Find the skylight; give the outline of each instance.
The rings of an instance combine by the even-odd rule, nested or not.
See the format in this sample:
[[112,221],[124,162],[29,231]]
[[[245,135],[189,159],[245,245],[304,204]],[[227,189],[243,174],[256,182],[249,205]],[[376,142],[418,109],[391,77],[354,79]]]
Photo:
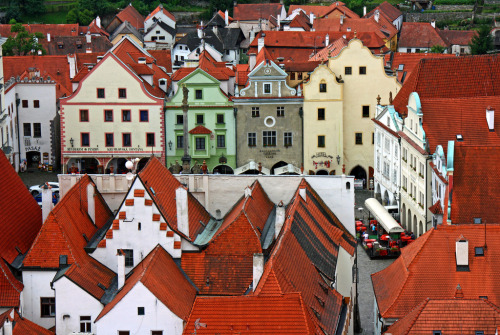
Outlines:
[[461,134],[457,134],[456,137],[457,141],[463,141],[463,136]]

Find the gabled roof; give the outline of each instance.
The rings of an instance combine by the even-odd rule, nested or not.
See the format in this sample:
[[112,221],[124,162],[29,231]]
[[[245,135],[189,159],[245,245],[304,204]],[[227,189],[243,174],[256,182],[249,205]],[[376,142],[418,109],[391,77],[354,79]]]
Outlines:
[[[112,218],[112,213],[89,176],[83,175],[80,179],[64,196],[51,212],[45,221],[23,262],[24,267],[30,267],[54,269],[59,268],[59,255],[66,255],[68,264],[79,263],[86,263],[88,255],[84,250],[88,240]],[[87,185],[92,185],[96,191],[94,198],[95,203],[95,222],[92,221],[87,211],[88,206],[87,199]]]
[[258,54],[257,53],[256,62],[256,67],[263,62],[271,61],[275,61],[275,59],[273,58],[265,47],[264,46]]
[[[493,278],[498,276],[498,264],[500,257],[500,243],[496,237],[500,232],[500,224],[488,224],[485,228],[483,224],[451,225],[444,224],[428,231],[406,247],[401,249],[401,256],[384,270],[371,275],[377,305],[382,317],[401,319],[426,299],[452,299],[455,295],[457,285],[460,284],[465,299],[476,299],[481,296],[487,296],[489,301],[496,305],[500,300],[500,287]],[[456,240],[462,235],[468,240],[468,248],[469,271],[458,271],[456,266],[455,249]],[[475,256],[475,247],[484,247],[484,256]]]
[[486,334],[496,334],[497,327],[500,326],[500,309],[489,301],[484,299],[463,299],[459,298],[439,300],[427,298],[405,317],[399,320],[389,327],[387,333],[394,335],[432,334],[432,331],[438,330],[445,334],[476,334],[477,331],[482,331]]
[[403,22],[401,30],[400,37],[398,43],[398,48],[430,48],[435,45],[443,46],[444,47],[448,47],[448,45],[444,39],[440,35],[437,28],[432,27],[431,23],[425,22]]
[[156,65],[165,68],[167,74],[168,73],[172,73],[171,51],[172,50],[149,50],[148,52],[150,53],[152,57],[154,57],[156,61]]
[[173,313],[185,321],[187,321],[196,296],[196,290],[176,264],[168,252],[163,249],[159,244],[132,270],[132,273],[126,280],[124,285],[111,302],[107,304],[96,319],[95,323],[103,317],[110,311],[140,282]]
[[19,307],[20,303],[20,295],[24,287],[22,283],[18,280],[14,276],[6,262],[2,259],[0,259],[0,306],[5,307]]
[[153,16],[161,11],[163,14],[175,22],[176,22],[176,19],[174,15],[164,8],[162,4],[160,4],[148,15],[144,21],[147,21],[153,17]]
[[314,325],[309,317],[309,313],[300,294],[296,293],[282,295],[266,296],[207,297],[197,297],[183,334],[190,335],[195,328],[196,319],[207,326],[196,329],[197,334],[220,334],[239,333],[244,334],[248,333],[257,334],[316,334]]
[[0,329],[4,326],[5,321],[8,320],[12,323],[12,335],[27,335],[25,334],[34,335],[53,335],[55,333],[42,327],[29,320],[25,317],[21,317],[16,309],[10,309],[0,315]]
[[482,55],[480,56],[467,56],[450,58],[430,59],[422,59],[405,83],[395,98],[393,103],[396,110],[401,114],[406,115],[408,99],[412,92],[417,92],[421,100],[428,98],[453,98],[500,95],[500,55]]
[[2,151],[0,150],[0,189],[0,230],[2,233],[0,236],[0,258],[4,259],[11,265],[19,254],[16,247],[24,254],[29,250],[41,227],[42,223],[42,213],[40,208]]
[[248,64],[237,64],[236,67],[236,84],[240,86],[245,86],[248,79],[248,74],[250,73]]
[[[176,190],[181,184],[156,157],[151,157],[145,167],[139,172],[138,176],[169,226],[176,231],[178,231],[177,222],[177,213],[176,202],[171,199],[175,199],[175,194]],[[203,229],[210,219],[210,215],[191,193],[188,192],[189,228],[189,236],[185,237],[193,242],[196,237]]]
[[270,15],[276,17],[281,14],[281,11],[284,5],[279,3],[258,3],[254,4],[236,4],[233,9],[233,19],[239,21],[252,21],[261,19],[269,19]]
[[319,18],[320,17],[324,17],[330,14],[335,11],[337,11],[341,14],[351,18],[359,18],[359,16],[354,12],[347,7],[346,7],[344,3],[339,1],[334,1],[331,5],[327,6],[317,5],[290,5],[288,11],[289,16],[294,10],[299,8],[304,10],[308,16],[311,13],[313,13],[315,17]]
[[82,53],[74,54],[74,56],[76,60],[76,65],[77,69],[81,69],[84,65],[93,65],[97,64],[98,57],[100,56],[104,56],[105,52],[93,52],[91,53]]
[[[109,37],[109,33],[104,30],[103,28],[98,26],[96,22],[96,18],[95,20],[94,18],[87,28],[87,32],[89,32],[92,34],[98,34],[104,36]],[[80,29],[82,28],[86,28],[84,27],[80,27]],[[86,33],[85,31],[84,33]]]
[[445,41],[450,45],[454,45],[467,46],[469,45],[473,37],[478,35],[478,31],[471,31],[451,30],[439,30],[438,32],[443,39]]
[[304,11],[300,11],[292,20],[289,25],[292,28],[301,28],[305,31],[309,31],[311,30],[310,19]]
[[[162,28],[162,29],[173,37],[175,38],[176,30],[176,29],[167,24],[162,21],[157,21],[149,28],[148,33],[154,29],[158,26]],[[142,34],[141,37],[142,39]]]
[[[78,36],[79,32],[79,26],[76,22],[76,24],[23,24],[23,26],[27,31],[29,33],[33,33],[37,32],[42,33],[47,39],[47,34],[50,34],[51,37],[62,36]],[[17,34],[11,32],[12,24],[0,24],[0,36],[4,37],[8,37]]]
[[95,35],[91,35],[91,42],[87,44],[87,36],[58,36],[51,38],[50,43],[46,40],[41,41],[42,46],[47,50],[47,54],[52,55],[65,55],[74,53],[75,54],[83,54],[89,52],[106,52],[113,46],[107,36]]
[[375,8],[366,15],[366,17],[371,17],[375,14],[376,10],[379,10],[379,13],[382,15],[392,23],[394,21],[404,14],[397,8],[392,5],[389,2],[385,1],[384,2]]
[[119,12],[116,16],[120,21],[121,22],[123,22],[128,21],[136,30],[144,29],[144,17],[131,5],[133,4],[129,4],[129,5]]
[[340,54],[341,50],[348,45],[348,41],[347,40],[343,38],[339,38],[332,43],[326,47],[318,51],[314,56],[309,59],[309,61],[327,61],[329,57],[334,57]]
[[123,34],[131,34],[135,36],[138,40],[142,42],[143,40],[143,35],[139,32],[137,28],[132,25],[129,21],[124,21],[114,30],[112,34],[109,38],[110,41],[113,41],[118,35]]
[[199,125],[189,131],[190,134],[211,134],[212,132],[211,130],[203,126],[204,125]]
[[235,77],[235,71],[231,68],[227,67],[225,62],[218,62],[204,49],[199,56],[199,60],[198,67],[184,67],[180,68],[173,74],[172,79],[174,81],[179,81],[186,77],[197,69],[201,69],[202,70],[214,78],[220,81],[227,81],[231,77]]
[[344,18],[341,23],[341,19],[337,17],[318,19],[314,21],[313,28],[317,31],[328,31],[351,32],[355,32],[358,34],[370,32],[374,33],[382,39],[390,39],[396,35],[398,31],[392,24],[384,18],[380,17],[378,22],[373,18]]

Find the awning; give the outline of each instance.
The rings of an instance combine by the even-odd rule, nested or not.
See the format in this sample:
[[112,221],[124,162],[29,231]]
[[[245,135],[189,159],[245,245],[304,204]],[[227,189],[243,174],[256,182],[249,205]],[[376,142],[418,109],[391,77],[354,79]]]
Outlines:
[[399,233],[404,232],[404,230],[379,202],[374,198],[370,198],[365,201],[365,206],[375,218],[382,226],[388,233]]

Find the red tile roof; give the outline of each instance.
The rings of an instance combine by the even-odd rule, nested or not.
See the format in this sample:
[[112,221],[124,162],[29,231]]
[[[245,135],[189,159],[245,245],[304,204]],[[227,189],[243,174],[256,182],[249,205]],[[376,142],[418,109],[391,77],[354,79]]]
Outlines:
[[435,45],[443,46],[444,47],[449,47],[445,40],[441,37],[437,29],[432,27],[430,23],[426,22],[403,22],[398,43],[398,48],[430,48]]
[[236,84],[240,86],[246,86],[246,85],[248,78],[248,74],[250,73],[248,64],[237,64],[236,67]]
[[282,295],[268,296],[209,297],[197,297],[183,334],[190,335],[195,328],[196,319],[207,326],[196,329],[197,334],[278,334],[316,334],[314,325],[311,320],[307,309],[300,294],[296,293]]
[[284,5],[277,3],[270,3],[248,4],[241,4],[239,3],[234,6],[233,11],[233,19],[239,21],[252,21],[260,19],[267,19],[271,16],[277,17],[281,12]]
[[172,73],[171,50],[148,50],[152,57],[154,57],[156,61],[156,65],[165,68],[166,72],[168,73]]
[[172,81],[178,81],[182,79],[197,69],[193,67],[186,68],[188,67],[181,67],[174,72],[171,78],[172,78]]
[[[419,305],[425,298],[438,299],[452,299],[455,295],[457,284],[461,285],[465,299],[476,299],[481,296],[487,296],[489,301],[497,305],[500,301],[500,287],[494,279],[499,275],[500,243],[497,238],[500,231],[500,225],[495,224],[481,225],[448,225],[442,224],[436,229],[431,229],[402,250],[401,256],[384,270],[371,275],[377,304],[382,317],[401,319]],[[468,255],[470,271],[456,271],[455,246],[456,240],[462,235],[468,240],[469,248]],[[486,245],[483,256],[479,257],[475,256],[475,247],[482,247]]]
[[[103,29],[96,24],[96,19],[94,19],[88,26],[86,31],[84,29],[84,34],[87,32],[89,32],[92,34],[97,34],[108,37],[109,39],[109,33],[108,33]],[[82,28],[86,28],[84,27],[80,27],[80,31],[82,31]]]
[[212,132],[211,130],[201,125],[199,125],[189,131],[190,134],[211,134]]
[[120,302],[132,289],[139,281],[173,313],[183,320],[187,321],[196,296],[196,290],[190,283],[183,273],[176,264],[168,252],[163,249],[159,244],[134,268],[132,273],[126,280],[124,285],[111,302],[107,304],[96,319],[96,322],[104,316]]
[[366,17],[372,17],[375,13],[376,10],[379,10],[379,13],[387,19],[392,22],[399,18],[399,17],[404,14],[398,9],[386,1],[384,1],[384,2],[375,8],[366,15]]
[[385,18],[381,17],[378,22],[373,18],[352,18],[354,19],[347,18],[343,19],[342,25],[339,17],[334,17],[332,18],[318,19],[314,21],[313,28],[317,31],[327,31],[350,32],[364,33],[369,32],[375,33],[379,38],[388,40],[395,36],[399,31],[388,21]]
[[450,45],[455,45],[468,46],[470,43],[473,37],[478,35],[478,31],[472,31],[452,30],[440,30],[438,31],[443,40],[445,41]]
[[146,21],[153,17],[156,14],[161,11],[162,11],[164,15],[165,15],[171,19],[175,22],[176,22],[176,20],[175,16],[165,9],[164,9],[162,4],[160,4],[148,15],[144,21]]
[[20,316],[17,310],[10,309],[0,315],[0,328],[4,327],[4,322],[8,319],[12,324],[13,327],[12,331],[12,335],[25,335],[27,334],[32,335],[53,335],[55,333],[42,327],[29,320],[25,317]]
[[116,17],[122,22],[128,21],[132,26],[138,30],[144,29],[144,17],[131,5],[133,4],[129,4],[129,5],[117,14]]
[[326,47],[318,51],[314,56],[309,59],[309,61],[327,61],[329,57],[334,57],[338,55],[339,55],[342,50],[342,49],[348,45],[348,41],[347,40],[343,38],[339,38],[332,43]]
[[67,255],[68,260],[68,264],[79,263],[85,263],[90,256],[84,251],[87,241],[84,236],[90,238],[112,218],[112,213],[99,193],[94,196],[95,204],[95,222],[92,222],[87,212],[87,185],[95,185],[88,175],[84,175],[65,195],[48,216],[23,262],[23,267],[33,267],[55,269],[59,268],[59,255]]
[[20,303],[20,295],[24,287],[22,283],[16,279],[7,264],[3,259],[0,259],[0,306],[5,307],[19,307]]
[[[47,39],[47,34],[50,34],[51,37],[64,36],[78,36],[79,32],[79,24],[23,24],[28,33],[33,33],[37,32],[42,33]],[[11,32],[12,25],[8,24],[0,24],[0,36],[5,37],[9,37],[16,34]]]
[[40,208],[2,151],[0,149],[0,230],[2,233],[0,236],[0,258],[5,259],[10,265],[20,253],[15,249],[17,248],[24,254],[29,250],[41,227],[42,223],[42,213]]
[[[172,229],[178,232],[177,223],[177,213],[176,202],[171,200],[175,198],[175,191],[181,184],[156,157],[152,157],[138,175],[146,187],[147,191],[158,207],[164,219]],[[187,238],[194,241],[196,237],[204,228],[210,219],[210,215],[191,193],[188,192],[189,226],[189,236]]]
[[290,5],[288,11],[288,15],[291,15],[294,10],[299,8],[304,10],[308,16],[313,13],[315,17],[323,17],[329,15],[333,12],[337,12],[338,16],[343,15],[347,17],[354,18],[359,18],[359,16],[354,12],[347,7],[346,7],[344,3],[339,1],[334,1],[331,5],[327,6],[317,5]]
[[428,208],[431,213],[436,214],[443,214],[443,210],[442,208],[441,201],[438,199],[432,206]]
[[75,60],[76,58],[77,69],[81,69],[84,65],[93,65],[97,64],[97,59],[99,56],[103,56],[106,54],[103,52],[94,52],[92,53],[80,53],[74,54]]
[[300,11],[298,15],[296,15],[290,23],[289,26],[293,28],[301,28],[305,31],[309,31],[311,30],[310,19],[303,11]]
[[394,335],[432,334],[432,332],[438,330],[445,334],[476,334],[476,331],[482,331],[486,334],[495,334],[498,326],[500,326],[500,309],[489,301],[482,299],[464,299],[456,298],[442,300],[426,299],[406,316],[390,326],[386,333]]
[[[419,63],[396,96],[393,103],[396,111],[404,115],[406,114],[409,95],[413,92],[417,92],[421,100],[428,98],[452,98],[500,95],[500,55],[483,55],[481,56],[467,56],[451,58],[423,59]],[[455,78],[461,78],[459,81]]]

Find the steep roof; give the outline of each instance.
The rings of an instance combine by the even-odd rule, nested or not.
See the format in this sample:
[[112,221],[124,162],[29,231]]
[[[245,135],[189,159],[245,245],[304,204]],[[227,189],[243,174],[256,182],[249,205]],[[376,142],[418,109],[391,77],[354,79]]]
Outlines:
[[195,328],[196,319],[207,326],[196,329],[198,334],[231,334],[235,333],[272,334],[316,334],[314,326],[309,317],[307,309],[300,294],[292,293],[283,295],[265,296],[208,297],[197,297],[183,334],[190,335]]
[[113,41],[118,35],[122,34],[126,35],[127,34],[131,34],[135,36],[138,40],[142,42],[143,40],[143,36],[135,26],[133,25],[128,21],[124,21],[114,30],[112,34],[109,38],[110,41]]
[[237,64],[236,67],[236,84],[240,86],[245,86],[248,79],[248,74],[250,73],[248,64]]
[[500,309],[496,306],[487,300],[481,299],[463,299],[459,298],[439,300],[426,299],[405,317],[399,320],[389,327],[387,333],[394,335],[430,334],[434,331],[438,330],[445,334],[476,334],[477,331],[482,331],[486,334],[495,334],[498,326],[500,326]]
[[168,252],[163,249],[159,244],[134,268],[131,275],[126,280],[124,285],[111,302],[105,306],[95,321],[96,322],[104,316],[118,304],[135,286],[139,281],[157,298],[171,311],[180,318],[187,321],[196,296],[196,290],[188,280],[176,264]]
[[2,233],[0,236],[0,258],[4,259],[11,265],[19,254],[16,247],[24,254],[29,250],[41,227],[42,223],[42,213],[40,208],[16,172],[3,152],[0,149],[0,168],[2,172],[0,174],[0,229]]
[[430,48],[436,45],[447,47],[448,45],[444,39],[442,38],[437,29],[433,27],[430,23],[426,22],[403,22],[398,43],[398,48]]
[[295,28],[301,28],[305,30],[303,31],[309,31],[311,30],[310,19],[304,11],[300,11],[292,20],[289,25],[290,27]]
[[58,36],[51,38],[50,43],[46,40],[41,41],[42,46],[46,49],[48,55],[84,54],[89,52],[98,53],[109,51],[108,50],[113,46],[107,36],[95,35],[90,36],[91,41],[87,44],[87,36],[83,36]]
[[326,47],[318,51],[314,56],[309,59],[309,61],[327,61],[329,57],[334,57],[340,54],[341,50],[348,45],[348,41],[347,40],[343,38],[339,38],[332,43]]
[[[176,202],[171,200],[175,198],[176,190],[181,184],[156,157],[151,157],[145,167],[139,172],[138,177],[143,183],[147,191],[158,207],[162,215],[171,228],[178,231],[177,222],[177,213]],[[194,242],[196,237],[204,228],[210,219],[210,215],[192,194],[188,192],[189,228],[189,236],[186,237]]]
[[392,22],[399,18],[399,17],[403,15],[403,13],[397,8],[392,5],[389,2],[385,1],[382,3],[367,14],[366,17],[371,17],[375,14],[376,10],[379,10],[380,15],[381,14],[390,21]]
[[249,21],[261,19],[267,19],[271,16],[277,17],[281,12],[284,5],[279,3],[257,3],[255,4],[236,4],[233,9],[233,19],[239,21]]
[[0,259],[0,306],[5,307],[19,307],[20,303],[20,295],[24,287],[22,283],[14,277],[14,276],[7,264],[3,259]]
[[393,103],[396,110],[401,114],[405,115],[407,111],[406,104],[407,106],[409,95],[413,92],[417,92],[421,100],[428,98],[454,98],[484,96],[500,95],[500,55],[482,55],[480,56],[468,56],[449,58],[423,59],[419,63],[396,96]]
[[119,12],[116,16],[121,22],[123,22],[128,21],[136,30],[144,29],[144,17],[131,5],[133,4],[129,4],[129,5]]
[[165,68],[165,72],[168,73],[172,73],[171,51],[172,50],[150,50],[148,51],[151,55],[151,56],[155,58],[157,66]]
[[12,331],[12,335],[27,335],[25,334],[34,335],[53,335],[55,333],[42,327],[29,320],[25,317],[20,316],[17,310],[14,309],[10,309],[0,315],[0,327],[3,327],[5,322],[7,319],[11,322],[13,327]]
[[337,11],[343,15],[347,17],[354,18],[360,18],[357,14],[344,5],[346,4],[339,1],[335,1],[328,6],[316,5],[290,5],[288,11],[288,15],[291,15],[294,10],[299,8],[305,11],[308,16],[311,13],[313,13],[315,17],[324,17],[335,11]]
[[341,19],[337,17],[330,18],[318,19],[314,21],[313,28],[317,31],[331,31],[352,32],[356,32],[357,34],[369,32],[373,32],[383,39],[389,39],[395,36],[399,32],[388,20],[383,17],[380,17],[378,22],[373,18],[344,18],[341,23]]
[[[483,225],[479,224],[468,225],[441,225],[436,229],[431,229],[417,239],[411,244],[401,250],[401,256],[384,270],[371,275],[377,305],[383,318],[402,318],[409,313],[426,298],[437,299],[452,299],[455,295],[457,284],[461,285],[465,299],[476,299],[481,296],[487,296],[489,301],[496,305],[500,302],[500,288],[494,279],[500,274],[498,264],[500,253],[500,245],[496,237],[500,231],[500,225],[494,224]],[[458,238],[463,235],[468,241],[468,248],[469,271],[459,271],[456,266],[455,251],[455,244]],[[475,247],[484,247],[484,256],[475,256]]]
[[176,22],[176,19],[174,15],[164,8],[162,4],[160,4],[148,15],[144,21],[148,21],[150,19],[156,14],[160,12],[161,12],[166,16],[175,22]]

